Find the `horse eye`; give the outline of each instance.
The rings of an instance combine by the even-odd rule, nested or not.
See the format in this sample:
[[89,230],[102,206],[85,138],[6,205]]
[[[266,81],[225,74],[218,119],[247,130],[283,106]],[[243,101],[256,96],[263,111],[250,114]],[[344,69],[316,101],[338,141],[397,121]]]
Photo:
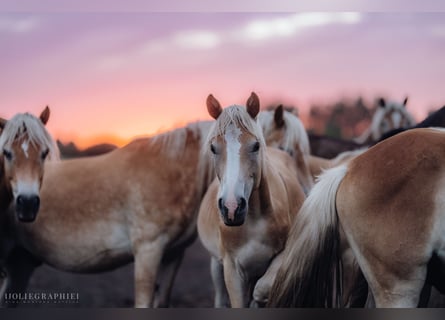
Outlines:
[[42,160],[45,160],[49,153],[49,149],[45,149],[47,150],[43,151],[41,156]]
[[216,155],[216,153],[217,155],[216,150],[213,144],[211,144],[210,147],[211,152]]
[[4,148],[3,153],[4,157],[9,161],[13,160],[12,159],[12,152],[9,151],[5,149]]
[[252,148],[252,152],[258,152],[260,148],[260,144],[259,142],[255,142],[255,143]]

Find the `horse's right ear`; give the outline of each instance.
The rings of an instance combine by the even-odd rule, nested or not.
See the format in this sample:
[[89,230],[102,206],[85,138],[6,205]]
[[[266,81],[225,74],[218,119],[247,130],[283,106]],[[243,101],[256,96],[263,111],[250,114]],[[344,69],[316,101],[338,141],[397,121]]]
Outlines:
[[207,109],[210,115],[211,116],[216,120],[220,115],[222,112],[222,108],[219,102],[214,98],[212,94],[210,94],[207,98],[206,103],[207,105]]
[[277,128],[279,128],[283,127],[285,123],[284,120],[284,112],[283,105],[281,104],[275,109],[274,116],[274,120]]
[[384,98],[379,98],[378,101],[378,106],[384,108],[386,106],[386,102]]
[[50,110],[48,106],[47,105],[40,115],[40,119],[45,126],[47,122],[48,122],[50,114]]
[[0,118],[0,133],[2,129],[3,130],[7,122],[8,121],[2,118]]

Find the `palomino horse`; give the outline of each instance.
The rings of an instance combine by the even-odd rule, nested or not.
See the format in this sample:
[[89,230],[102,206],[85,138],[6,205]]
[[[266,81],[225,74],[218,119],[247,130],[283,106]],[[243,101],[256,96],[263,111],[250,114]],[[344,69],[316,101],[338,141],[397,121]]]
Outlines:
[[210,132],[206,148],[211,154],[217,178],[210,186],[202,202],[198,218],[198,233],[203,244],[211,255],[211,273],[215,288],[215,307],[229,306],[228,297],[232,307],[247,307],[251,301],[255,283],[265,273],[274,257],[282,251],[287,237],[288,230],[304,198],[304,193],[296,178],[296,170],[292,160],[286,153],[274,148],[267,148],[261,129],[255,120],[259,110],[259,99],[253,92],[247,102],[246,108],[235,105],[223,110],[217,100],[211,94],[207,100],[207,107],[210,114],[216,121]]
[[389,102],[382,98],[378,99],[378,107],[374,115],[371,123],[368,129],[360,136],[355,139],[355,142],[362,144],[368,144],[379,140],[382,135],[391,130],[399,128],[411,127],[415,125],[415,120],[407,110],[406,106],[408,99],[407,96],[402,103],[393,102]]
[[15,215],[19,222],[31,222],[35,220],[40,207],[40,191],[41,183],[44,173],[44,164],[47,158],[52,159],[58,159],[58,150],[54,141],[45,127],[51,112],[47,106],[38,118],[28,113],[18,114],[8,120],[0,119],[0,149],[2,153],[0,157],[0,269],[0,278],[2,282],[0,286],[0,297],[2,297],[7,284],[7,272],[4,268],[4,261],[12,249],[13,244],[6,239],[10,236],[7,220],[7,210],[11,203],[15,203]]
[[298,178],[306,194],[311,189],[314,183],[309,170],[308,162],[308,158],[310,155],[310,147],[307,133],[302,123],[297,115],[286,110],[284,110],[282,104],[273,110],[261,111],[258,116],[258,120],[263,130],[264,137],[267,146],[276,147],[289,153],[294,159],[296,163]]
[[[346,238],[368,283],[377,307],[416,307],[419,302],[420,293],[426,281],[431,282],[443,293],[445,292],[443,265],[445,256],[445,215],[444,189],[445,177],[445,131],[438,129],[413,129],[395,136],[376,145],[346,164],[329,170],[324,173],[301,208],[298,218],[292,227],[285,251],[285,257],[270,296],[270,306],[316,306],[320,307],[338,305],[338,286],[341,275],[338,256],[340,226],[344,231]],[[436,260],[436,274],[427,276],[427,265]]]
[[50,111],[47,106],[38,118],[28,113],[18,114],[13,117],[9,120],[0,119],[0,148],[1,152],[0,185],[0,212],[5,212],[11,202],[15,202],[15,208],[18,220],[22,222],[31,222],[35,220],[40,206],[40,199],[39,194],[44,171],[44,164],[47,157],[55,159],[59,157],[57,146],[45,127],[50,115]]
[[8,267],[13,270],[26,258],[25,250],[30,253],[28,268],[11,281],[17,288],[15,292],[25,289],[28,280],[34,268],[42,262],[64,271],[87,273],[108,270],[130,262],[134,259],[135,303],[136,307],[153,306],[156,280],[165,275],[167,282],[161,282],[160,301],[165,301],[170,292],[172,280],[181,261],[186,247],[196,239],[196,219],[201,200],[208,185],[213,179],[207,157],[202,157],[201,146],[210,127],[210,122],[198,122],[155,137],[136,140],[124,147],[96,157],[73,159],[47,165],[41,192],[42,203],[38,219],[33,224],[23,225],[13,223],[13,230],[22,253],[8,259]]

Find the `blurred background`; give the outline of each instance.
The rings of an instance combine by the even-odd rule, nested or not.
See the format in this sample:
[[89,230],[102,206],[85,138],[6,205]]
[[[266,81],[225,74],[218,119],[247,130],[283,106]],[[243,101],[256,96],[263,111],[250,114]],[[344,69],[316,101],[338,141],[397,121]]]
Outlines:
[[445,73],[445,13],[419,12],[313,12],[291,13],[257,12],[93,12],[15,13],[0,13],[0,42],[2,47],[0,62],[0,116],[7,118],[20,111],[40,112],[48,104],[52,112],[49,124],[50,132],[64,144],[74,143],[76,148],[85,148],[98,143],[108,143],[121,146],[137,136],[152,135],[196,120],[209,119],[205,106],[206,95],[213,93],[223,105],[244,104],[251,91],[256,91],[263,107],[280,104],[297,107],[307,130],[347,138],[356,136],[366,127],[378,97],[400,101],[409,96],[408,108],[418,121],[445,104],[443,77]]

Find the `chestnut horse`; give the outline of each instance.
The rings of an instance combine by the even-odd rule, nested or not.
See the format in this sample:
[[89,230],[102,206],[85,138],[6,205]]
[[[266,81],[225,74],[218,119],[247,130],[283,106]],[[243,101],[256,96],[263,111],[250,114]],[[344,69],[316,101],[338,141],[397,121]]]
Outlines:
[[252,300],[254,287],[258,279],[264,275],[272,261],[283,249],[289,228],[304,199],[304,193],[296,178],[295,164],[288,154],[274,148],[266,147],[262,131],[256,120],[259,109],[259,99],[253,92],[246,103],[246,108],[235,105],[222,109],[218,101],[211,95],[207,98],[207,107],[210,115],[216,120],[209,134],[208,142],[205,147],[213,161],[217,178],[210,186],[201,204],[198,219],[198,232],[203,245],[211,255],[211,273],[215,288],[215,307],[229,306],[229,299],[231,307],[247,307]]
[[135,140],[124,147],[99,156],[66,160],[47,165],[41,192],[42,203],[38,219],[32,224],[24,225],[13,223],[13,229],[21,254],[16,254],[7,261],[7,267],[13,271],[28,256],[28,269],[15,273],[11,283],[15,292],[24,290],[34,268],[43,262],[55,268],[70,272],[90,273],[113,269],[134,260],[135,306],[140,307],[153,306],[156,281],[160,279],[160,305],[167,301],[176,271],[182,259],[185,248],[195,240],[197,214],[201,200],[208,185],[213,179],[213,172],[209,171],[208,158],[202,157],[201,146],[210,127],[210,122],[199,122],[154,137]]
[[[269,305],[283,307],[339,306],[341,271],[339,262],[340,228],[344,230],[345,237],[368,284],[377,307],[417,307],[421,291],[427,281],[436,286],[441,292],[445,292],[444,277],[445,249],[445,201],[445,131],[440,129],[413,129],[390,138],[376,145],[344,165],[328,170],[322,175],[303,205],[291,230],[284,254],[285,258],[278,274],[270,295]],[[427,276],[427,265],[434,260],[437,267],[436,274]]]
[[261,111],[258,116],[258,121],[262,128],[267,147],[268,146],[275,147],[288,152],[295,161],[297,169],[298,178],[306,194],[312,187],[314,182],[309,169],[308,158],[310,155],[310,148],[308,135],[301,121],[296,114],[286,110],[285,111],[282,104],[273,110]]

